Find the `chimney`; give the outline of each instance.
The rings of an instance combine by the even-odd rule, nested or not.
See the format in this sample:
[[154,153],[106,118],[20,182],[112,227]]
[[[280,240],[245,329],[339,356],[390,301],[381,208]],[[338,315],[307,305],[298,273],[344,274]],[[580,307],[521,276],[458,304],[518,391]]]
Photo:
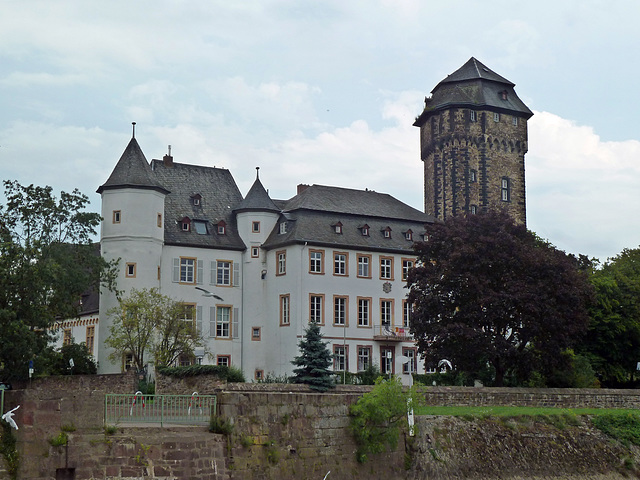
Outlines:
[[302,184],[298,184],[297,189],[297,194],[300,194],[306,190],[309,186],[310,185]]
[[171,156],[171,145],[169,145],[168,148],[168,154],[163,156],[163,163],[165,167],[172,168],[173,166],[173,156]]

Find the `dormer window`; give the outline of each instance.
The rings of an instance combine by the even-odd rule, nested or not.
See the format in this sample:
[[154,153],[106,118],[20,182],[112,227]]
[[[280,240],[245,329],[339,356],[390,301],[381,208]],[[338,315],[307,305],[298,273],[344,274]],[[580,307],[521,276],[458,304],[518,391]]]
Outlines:
[[343,226],[341,222],[338,222],[332,226],[336,234],[342,234],[342,228]]
[[508,94],[507,90],[502,90],[504,91],[500,92],[502,100],[507,100],[508,98]]
[[412,230],[409,229],[408,231],[404,232],[405,240],[410,241],[412,241]]
[[384,239],[385,238],[391,238],[391,229],[390,227],[386,227],[386,228],[382,230]]
[[193,206],[200,206],[201,204],[202,196],[199,194],[193,194],[191,197],[192,202]]
[[188,217],[184,217],[180,222],[181,228],[182,231],[189,232],[191,229],[191,221]]
[[226,224],[222,219],[217,225],[217,231],[218,235],[225,235],[226,233]]
[[362,236],[369,236],[369,226],[366,224],[360,227],[360,228]]
[[429,241],[429,237],[427,233],[423,233],[425,234],[422,234],[422,238],[423,242],[427,242]]
[[279,234],[283,234],[287,233],[287,223],[283,221],[279,225]]

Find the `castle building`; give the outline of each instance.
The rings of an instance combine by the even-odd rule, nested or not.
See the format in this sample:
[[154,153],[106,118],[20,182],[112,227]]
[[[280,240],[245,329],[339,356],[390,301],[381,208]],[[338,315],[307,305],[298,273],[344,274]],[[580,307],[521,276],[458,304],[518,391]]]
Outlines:
[[[101,253],[107,260],[120,259],[118,287],[125,295],[133,289],[154,288],[190,307],[186,316],[203,335],[208,345],[193,357],[179,359],[182,364],[197,363],[238,366],[248,379],[258,380],[270,375],[289,375],[305,328],[311,322],[320,323],[323,337],[334,357],[334,371],[358,372],[375,363],[383,373],[401,374],[408,383],[409,372],[424,372],[409,330],[410,305],[406,301],[405,277],[415,261],[412,243],[422,239],[434,218],[383,193],[318,185],[299,185],[295,196],[287,200],[271,199],[258,177],[244,198],[228,169],[176,163],[171,155],[148,163],[136,139],[132,138],[107,181],[97,189],[102,199]],[[109,311],[119,304],[114,294],[104,291],[100,294],[97,356],[101,373],[119,372],[130,364],[130,357],[112,363],[103,340],[109,336]]]
[[533,114],[515,93],[514,84],[494,72],[473,57],[464,65],[441,81],[431,92],[431,97],[425,99],[424,111],[416,118],[414,125],[420,128],[421,159],[424,163],[424,195],[426,212],[441,220],[460,214],[472,214],[493,209],[504,209],[519,223],[526,224],[525,172],[524,157],[527,150],[527,121]]

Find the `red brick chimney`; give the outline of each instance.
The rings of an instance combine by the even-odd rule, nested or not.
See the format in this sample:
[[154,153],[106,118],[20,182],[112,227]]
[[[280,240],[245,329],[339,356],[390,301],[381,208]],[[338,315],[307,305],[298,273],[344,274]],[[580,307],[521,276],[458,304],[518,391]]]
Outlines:
[[297,189],[297,194],[300,194],[304,191],[309,187],[309,185],[303,184],[298,184]]

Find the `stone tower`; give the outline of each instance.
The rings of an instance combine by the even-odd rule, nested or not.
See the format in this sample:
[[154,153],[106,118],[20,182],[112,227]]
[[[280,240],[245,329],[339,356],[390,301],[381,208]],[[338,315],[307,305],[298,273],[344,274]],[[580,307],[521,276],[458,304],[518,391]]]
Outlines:
[[494,72],[473,57],[459,69],[440,82],[431,92],[431,97],[425,99],[424,111],[416,118],[414,126],[420,127],[421,158],[424,163],[424,178],[425,212],[443,220],[453,215],[476,213],[493,209],[504,209],[519,223],[526,224],[525,172],[524,157],[527,150],[527,121],[533,114],[514,92],[514,84]]

